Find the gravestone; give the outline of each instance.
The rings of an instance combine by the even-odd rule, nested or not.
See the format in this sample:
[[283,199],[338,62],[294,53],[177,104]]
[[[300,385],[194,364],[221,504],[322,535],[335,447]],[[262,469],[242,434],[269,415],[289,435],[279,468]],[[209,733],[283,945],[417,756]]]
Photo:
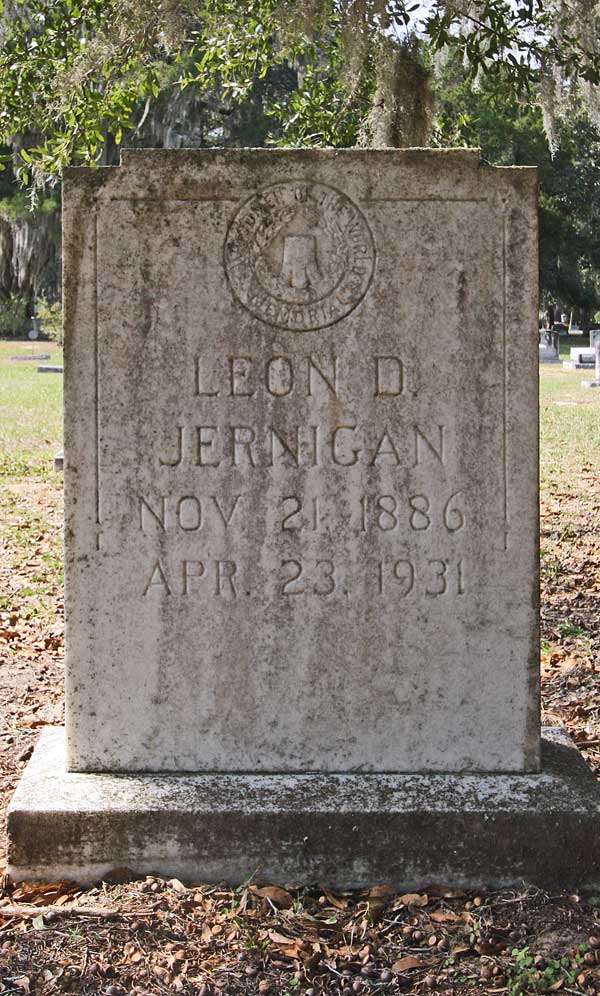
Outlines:
[[[534,169],[489,169],[470,151],[365,151],[126,152],[119,169],[67,169],[64,180],[67,701],[66,730],[45,731],[10,807],[10,870],[15,876],[93,879],[116,865],[196,878],[241,880],[256,870],[262,877],[356,885],[385,880],[404,887],[425,880],[544,884],[581,875],[595,817],[595,780],[561,736],[540,737],[537,597],[536,186]],[[529,847],[529,833],[546,835],[552,826],[555,840]],[[443,325],[431,328],[431,312],[445,315]]]
[[542,363],[555,363],[559,362],[560,339],[560,334],[556,331],[541,329],[539,335],[539,361]]
[[595,351],[593,347],[570,347],[570,360],[562,362],[565,369],[583,369],[593,367],[595,362]]
[[591,388],[596,388],[600,387],[600,336],[597,336],[594,341],[595,343],[594,347],[595,359],[595,378],[592,380],[582,380],[581,383],[582,387]]
[[10,357],[11,361],[35,361],[46,360],[51,358],[51,354],[38,354],[33,353],[29,354],[25,354],[15,355]]

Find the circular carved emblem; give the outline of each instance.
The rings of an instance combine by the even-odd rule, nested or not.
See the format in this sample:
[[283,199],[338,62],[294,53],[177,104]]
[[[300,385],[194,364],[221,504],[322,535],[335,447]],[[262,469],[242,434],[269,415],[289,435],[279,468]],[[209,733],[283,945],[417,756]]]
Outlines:
[[236,297],[253,314],[267,324],[295,331],[308,331],[328,326],[347,316],[359,303],[368,289],[374,269],[375,253],[372,236],[366,221],[359,209],[346,195],[331,187],[317,183],[291,181],[276,184],[256,194],[241,206],[227,233],[224,250],[226,272]]

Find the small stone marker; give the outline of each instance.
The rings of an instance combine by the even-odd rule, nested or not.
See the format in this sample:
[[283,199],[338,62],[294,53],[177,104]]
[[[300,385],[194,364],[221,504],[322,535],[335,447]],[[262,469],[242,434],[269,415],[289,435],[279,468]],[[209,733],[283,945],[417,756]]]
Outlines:
[[33,353],[29,354],[25,354],[15,355],[10,357],[11,361],[37,361],[46,360],[51,358],[51,354],[38,354]]
[[[66,407],[67,730],[44,734],[14,799],[9,814],[10,870],[17,877],[94,879],[116,865],[198,879],[259,877],[356,885],[386,881],[407,888],[426,881],[546,884],[573,879],[596,820],[594,778],[564,740],[540,737],[538,695],[536,314],[536,175],[530,168],[487,169],[473,151],[128,152],[119,169],[68,169],[64,176]],[[432,312],[445,315],[442,330],[428,321]]]
[[38,330],[35,324],[35,318],[34,320],[34,326],[30,329],[28,333],[28,337],[31,343],[31,354],[33,357],[35,346],[35,341],[38,337]]
[[63,365],[41,365],[37,367],[37,373],[63,373]]

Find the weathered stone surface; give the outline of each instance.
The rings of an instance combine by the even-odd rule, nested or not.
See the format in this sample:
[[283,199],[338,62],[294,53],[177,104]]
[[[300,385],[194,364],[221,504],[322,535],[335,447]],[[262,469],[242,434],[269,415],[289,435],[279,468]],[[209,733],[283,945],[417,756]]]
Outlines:
[[129,775],[67,773],[63,729],[45,730],[9,808],[10,874],[16,879],[96,881],[114,867],[128,867],[140,874],[151,872],[198,881],[244,881],[251,875],[270,881],[304,881],[349,888],[385,882],[406,890],[434,883],[468,887],[521,887],[523,883],[546,888],[600,888],[600,862],[597,845],[600,828],[600,793],[595,778],[568,737],[557,728],[543,731],[543,774],[371,775],[280,774]]
[[535,771],[539,765],[537,585],[537,323],[536,182],[534,169],[490,169],[471,151],[125,152],[121,168],[68,169],[64,179],[66,354],[66,563],[68,767],[82,771],[392,772]]

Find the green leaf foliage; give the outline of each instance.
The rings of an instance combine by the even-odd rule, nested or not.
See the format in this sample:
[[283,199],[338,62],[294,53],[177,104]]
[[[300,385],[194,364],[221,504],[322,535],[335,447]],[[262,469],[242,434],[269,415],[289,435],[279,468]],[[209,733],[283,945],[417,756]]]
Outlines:
[[600,307],[600,286],[598,280],[600,269],[600,175],[597,164],[600,160],[600,132],[579,109],[570,121],[563,123],[561,146],[553,155],[546,140],[542,112],[538,101],[518,98],[509,88],[506,81],[484,80],[476,89],[453,68],[438,85],[438,113],[435,138],[439,145],[467,145],[480,147],[485,160],[500,165],[537,166],[539,182],[539,205],[540,289],[543,300],[589,311]]
[[[423,4],[394,0],[255,0],[251,5],[232,0],[183,0],[175,5],[158,0],[29,0],[0,7],[0,143],[21,136],[15,152],[15,169],[21,182],[41,184],[57,176],[64,165],[99,162],[135,128],[140,106],[156,101],[166,88],[195,86],[202,92],[218,92],[225,103],[238,104],[277,67],[285,67],[297,77],[288,99],[274,99],[267,108],[272,124],[271,140],[293,145],[339,145],[357,142],[370,109],[382,40],[401,46],[417,36],[432,54],[452,52],[471,81],[484,76],[521,94],[536,86],[542,75],[560,71],[561,79],[580,79],[595,86],[600,79],[600,60],[593,30],[581,30],[581,0],[568,5],[545,0],[474,0],[463,6],[444,0]],[[586,7],[588,28],[595,17]]]

